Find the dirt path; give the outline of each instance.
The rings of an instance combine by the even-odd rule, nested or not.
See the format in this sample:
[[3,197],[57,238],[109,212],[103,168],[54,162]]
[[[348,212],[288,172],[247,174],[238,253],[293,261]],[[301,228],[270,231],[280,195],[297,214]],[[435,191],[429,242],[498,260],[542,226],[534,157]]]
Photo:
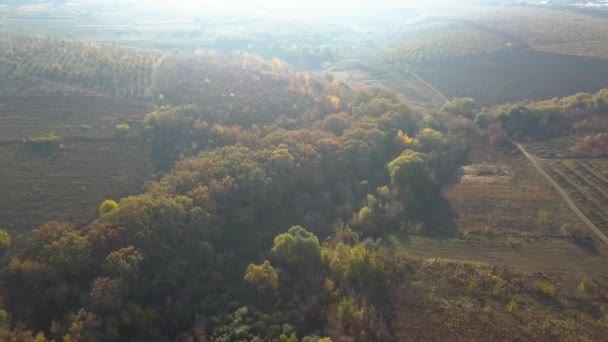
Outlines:
[[603,241],[608,244],[608,238],[579,210],[563,188],[548,175],[542,168],[542,167],[535,158],[535,157],[528,153],[522,145],[518,143],[515,143],[516,146],[533,165],[542,176],[552,184],[554,188],[558,191],[567,203],[582,221]]
[[442,99],[444,103],[449,101],[448,100],[445,96],[443,96],[445,95],[432,85],[424,80],[419,75],[412,71],[411,70],[411,74],[416,80],[424,85],[433,91],[438,97]]

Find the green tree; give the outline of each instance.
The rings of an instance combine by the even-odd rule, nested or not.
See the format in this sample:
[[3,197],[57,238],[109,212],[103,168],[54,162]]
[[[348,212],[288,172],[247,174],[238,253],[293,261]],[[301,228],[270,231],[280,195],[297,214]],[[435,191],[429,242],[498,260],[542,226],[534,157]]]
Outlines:
[[387,165],[392,184],[401,185],[412,183],[418,179],[427,177],[426,163],[424,154],[410,150],[405,150],[401,155]]
[[295,270],[301,269],[308,270],[318,264],[320,260],[320,247],[318,239],[315,235],[300,226],[294,226],[289,229],[287,233],[281,234],[275,237],[273,247],[271,251],[274,257],[287,265],[290,269]]
[[126,280],[136,278],[139,270],[139,264],[143,261],[143,257],[139,251],[133,246],[129,246],[112,252],[108,255],[102,267],[105,274],[113,277],[117,277]]
[[245,273],[244,280],[251,285],[255,287],[258,292],[262,294],[270,294],[278,289],[279,282],[279,277],[276,269],[271,266],[268,260],[266,260],[260,265],[250,264],[247,268]]
[[420,144],[421,150],[428,152],[435,150],[440,150],[445,140],[442,133],[431,128],[422,128],[416,136]]
[[447,102],[442,106],[441,111],[457,115],[461,115],[466,117],[472,120],[479,109],[479,107],[474,99],[470,98],[458,98]]

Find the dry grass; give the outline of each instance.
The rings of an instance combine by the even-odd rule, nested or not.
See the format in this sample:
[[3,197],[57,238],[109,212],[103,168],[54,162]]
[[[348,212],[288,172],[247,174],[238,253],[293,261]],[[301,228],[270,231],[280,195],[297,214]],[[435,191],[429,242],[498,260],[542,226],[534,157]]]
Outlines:
[[490,185],[491,184],[508,184],[512,179],[513,175],[509,167],[505,165],[496,165],[481,163],[483,164],[476,164],[463,166],[461,169],[461,175],[459,183],[464,184]]
[[[483,263],[462,262],[438,259],[409,260],[411,272],[410,282],[397,290],[399,300],[395,307],[395,317],[394,326],[398,341],[504,341],[523,340],[546,341],[574,341],[601,340],[608,331],[605,314],[602,310],[606,303],[604,292],[605,281],[598,277],[594,280],[580,274],[544,273],[534,273],[493,266]],[[556,289],[552,296],[543,295],[538,289],[538,284],[546,284],[547,288]],[[577,290],[577,284],[584,279],[592,286],[584,294]]]

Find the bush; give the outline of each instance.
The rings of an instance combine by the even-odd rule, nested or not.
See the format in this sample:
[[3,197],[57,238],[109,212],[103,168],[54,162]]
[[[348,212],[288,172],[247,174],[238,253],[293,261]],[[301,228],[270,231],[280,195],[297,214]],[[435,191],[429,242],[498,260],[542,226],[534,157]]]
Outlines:
[[53,146],[58,147],[62,144],[61,143],[62,140],[60,136],[53,134],[55,133],[51,133],[46,135],[41,135],[37,137],[31,138],[25,140],[25,143],[31,146]]
[[581,281],[578,286],[577,288],[578,292],[583,293],[587,292],[586,291],[586,286],[584,281]]
[[128,135],[130,130],[130,126],[128,124],[124,123],[125,124],[118,124],[116,125],[114,133],[116,138],[121,140],[126,138]]
[[509,303],[507,307],[507,311],[510,313],[517,311],[518,307],[518,305],[516,301],[512,299]]
[[101,215],[106,214],[111,212],[119,207],[118,203],[113,200],[109,199],[107,200],[105,200],[100,206],[99,211]]
[[553,297],[556,295],[557,291],[554,285],[551,284],[547,282],[538,282],[536,285],[536,289],[543,295],[551,297]]
[[11,238],[9,233],[4,229],[0,229],[0,252],[3,251],[4,251],[10,247],[11,243]]

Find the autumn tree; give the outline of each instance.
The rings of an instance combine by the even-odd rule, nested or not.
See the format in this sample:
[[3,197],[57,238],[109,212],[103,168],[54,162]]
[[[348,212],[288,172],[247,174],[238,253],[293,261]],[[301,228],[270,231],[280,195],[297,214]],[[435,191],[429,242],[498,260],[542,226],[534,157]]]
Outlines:
[[266,260],[260,265],[250,264],[247,268],[245,273],[244,280],[249,284],[255,287],[257,291],[261,294],[270,294],[278,289],[279,282],[279,277],[276,269],[271,266],[268,260]]

